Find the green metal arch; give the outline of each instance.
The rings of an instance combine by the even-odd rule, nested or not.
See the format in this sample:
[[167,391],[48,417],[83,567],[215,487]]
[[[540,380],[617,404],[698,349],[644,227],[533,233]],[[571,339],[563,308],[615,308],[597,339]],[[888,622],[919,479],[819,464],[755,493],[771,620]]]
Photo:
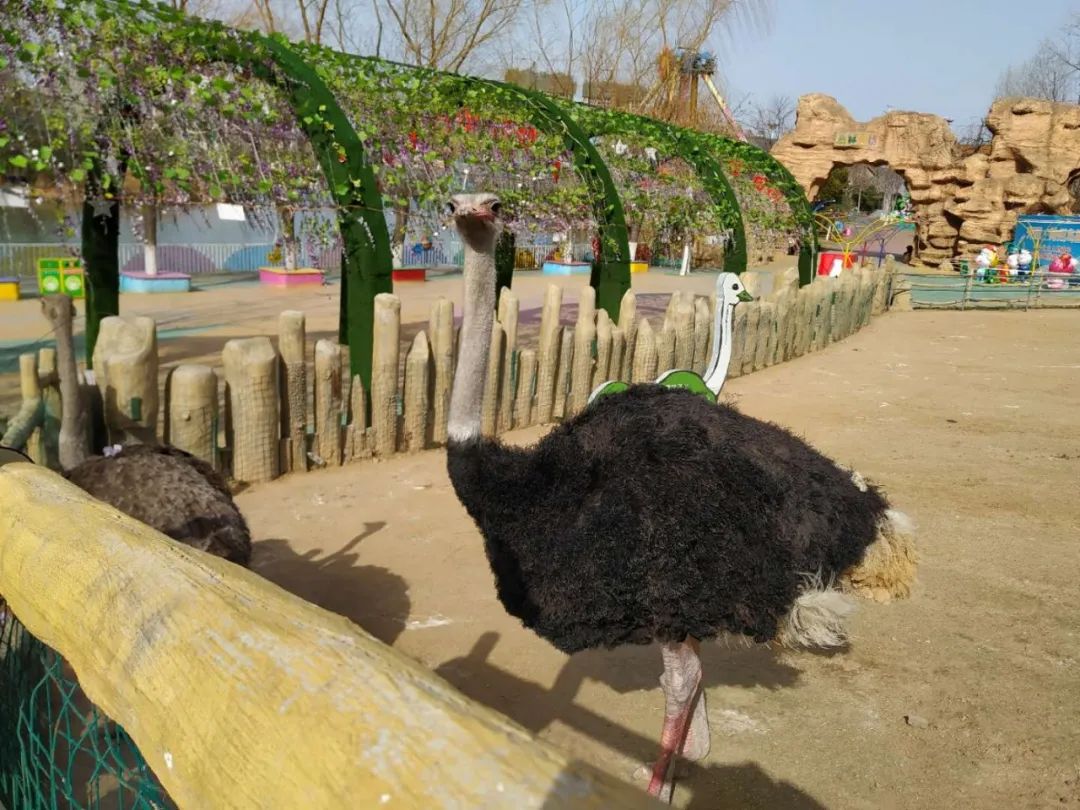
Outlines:
[[[499,93],[507,94],[520,101],[533,124],[547,133],[560,136],[573,157],[574,168],[589,189],[593,210],[598,223],[601,248],[599,272],[593,282],[597,292],[597,305],[606,310],[613,321],[617,321],[623,296],[631,285],[628,233],[623,205],[616,186],[604,161],[584,130],[569,112],[545,94],[495,80],[461,75],[364,56],[346,55],[353,62],[366,64],[392,65],[421,79],[448,81],[460,96],[459,103],[466,104],[470,91],[483,95]],[[307,49],[328,50],[320,46],[306,45]]]
[[745,229],[738,200],[719,163],[708,150],[708,145],[699,137],[701,133],[635,114],[574,105],[571,114],[584,119],[583,126],[590,135],[631,134],[640,132],[643,126],[647,127],[665,143],[670,151],[690,163],[732,232],[732,245],[725,260],[725,271],[741,273],[747,269],[747,249]]
[[349,119],[315,68],[300,56],[281,35],[241,34],[216,21],[191,26],[191,18],[178,15],[191,28],[195,43],[203,47],[210,58],[247,68],[261,79],[283,91],[295,115],[297,124],[312,146],[338,210],[338,221],[343,246],[339,322],[339,340],[350,347],[350,374],[359,375],[367,391],[371,388],[374,318],[374,301],[376,294],[392,292],[392,264],[389,234],[376,179],[363,145]]
[[717,154],[742,160],[751,168],[761,173],[782,192],[803,235],[801,242],[798,266],[801,286],[812,283],[814,270],[813,263],[818,247],[813,213],[805,192],[787,168],[769,153],[751,144],[733,140],[709,133],[700,133],[702,137]]
[[494,87],[514,94],[524,100],[533,113],[530,117],[535,124],[552,134],[561,134],[566,146],[573,154],[575,169],[589,188],[595,216],[598,224],[601,251],[598,276],[595,280],[597,306],[606,310],[613,322],[618,321],[622,298],[631,286],[629,247],[629,235],[625,219],[625,211],[616,186],[605,162],[585,131],[571,115],[563,109],[551,98],[541,93],[505,83],[468,77],[463,80],[476,85]]

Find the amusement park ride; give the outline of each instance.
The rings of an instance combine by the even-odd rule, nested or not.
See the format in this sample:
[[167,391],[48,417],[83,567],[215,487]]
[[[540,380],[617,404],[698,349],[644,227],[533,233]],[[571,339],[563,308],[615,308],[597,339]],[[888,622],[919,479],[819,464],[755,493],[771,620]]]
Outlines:
[[704,83],[719,107],[726,127],[734,137],[746,142],[747,136],[735,119],[713,79],[717,65],[715,56],[710,52],[676,46],[675,50],[665,48],[658,57],[658,78],[638,105],[638,111],[672,122],[694,127],[698,125],[699,80]]

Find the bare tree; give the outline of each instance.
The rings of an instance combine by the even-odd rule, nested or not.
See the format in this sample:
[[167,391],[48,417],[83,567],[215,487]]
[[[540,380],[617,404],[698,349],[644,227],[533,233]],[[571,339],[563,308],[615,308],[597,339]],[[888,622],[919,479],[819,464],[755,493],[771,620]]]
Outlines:
[[996,98],[1021,97],[1031,97],[1057,102],[1080,103],[1080,47],[1076,44],[1080,34],[1080,28],[1076,23],[1059,41],[1045,39],[1039,44],[1037,52],[1031,58],[1017,66],[1010,66],[1001,75],[996,90]]
[[745,118],[747,130],[760,148],[769,149],[782,137],[793,129],[796,115],[796,103],[790,96],[774,95],[765,104],[755,103],[750,105]]
[[381,21],[384,17],[398,40],[398,49],[405,60],[416,65],[460,72],[471,58],[490,45],[513,26],[516,17],[529,0],[373,0]]

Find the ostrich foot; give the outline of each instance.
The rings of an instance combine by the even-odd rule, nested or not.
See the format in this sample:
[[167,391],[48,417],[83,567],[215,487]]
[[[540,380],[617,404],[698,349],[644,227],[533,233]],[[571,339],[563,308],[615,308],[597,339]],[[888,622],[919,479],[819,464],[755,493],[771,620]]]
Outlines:
[[651,795],[670,801],[674,783],[669,773],[673,758],[683,750],[692,722],[697,719],[699,732],[695,737],[693,755],[702,756],[700,727],[707,724],[703,703],[699,715],[696,707],[700,702],[701,667],[695,643],[663,644],[664,673],[659,680],[665,695],[665,716],[661,739],[661,750],[653,769],[648,789]]

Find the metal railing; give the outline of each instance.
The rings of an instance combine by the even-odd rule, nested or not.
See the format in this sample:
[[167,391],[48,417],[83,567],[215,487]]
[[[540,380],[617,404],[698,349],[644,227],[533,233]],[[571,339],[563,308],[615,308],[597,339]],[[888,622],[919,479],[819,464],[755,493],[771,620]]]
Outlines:
[[1013,276],[1003,281],[997,275],[988,280],[971,273],[927,273],[899,272],[898,276],[910,287],[912,305],[917,308],[932,308],[955,309],[1000,307],[1022,309],[1056,307],[1080,307],[1080,275],[1067,275],[1050,273],[1040,270],[1025,276]]

